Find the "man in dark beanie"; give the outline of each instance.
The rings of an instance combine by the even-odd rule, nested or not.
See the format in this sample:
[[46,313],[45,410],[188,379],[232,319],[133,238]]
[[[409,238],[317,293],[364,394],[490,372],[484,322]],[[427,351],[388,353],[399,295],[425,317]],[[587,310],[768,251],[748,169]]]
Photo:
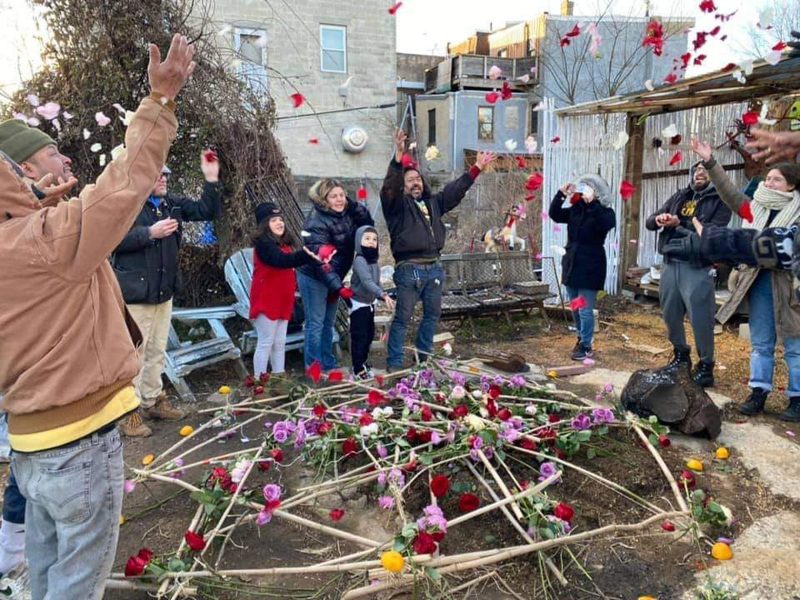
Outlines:
[[664,248],[674,237],[679,236],[678,227],[693,230],[692,219],[697,218],[700,223],[725,227],[730,220],[731,211],[721,200],[703,165],[699,162],[691,167],[689,185],[672,196],[655,212],[647,218],[646,227],[652,231],[660,230],[658,237],[658,251],[664,255],[664,264],[659,287],[660,303],[669,338],[674,348],[673,360],[667,365],[668,369],[686,368],[691,372],[691,350],[686,341],[684,319],[688,315],[692,328],[700,361],[692,374],[693,380],[704,387],[712,387],[714,383],[713,370],[714,366],[715,282],[712,265],[708,260],[693,258],[689,259],[664,253]]
[[423,361],[433,350],[433,339],[441,312],[441,298],[445,275],[439,259],[445,242],[445,228],[441,217],[458,206],[481,171],[496,158],[494,153],[478,152],[475,165],[457,179],[447,184],[440,193],[433,194],[423,179],[415,162],[405,155],[406,134],[398,129],[394,138],[396,152],[389,166],[380,194],[383,213],[389,230],[391,250],[396,263],[393,277],[397,290],[396,312],[389,332],[387,366],[390,371],[403,369],[403,347],[407,329],[417,302],[421,300],[423,304],[423,316],[417,333],[415,345]]

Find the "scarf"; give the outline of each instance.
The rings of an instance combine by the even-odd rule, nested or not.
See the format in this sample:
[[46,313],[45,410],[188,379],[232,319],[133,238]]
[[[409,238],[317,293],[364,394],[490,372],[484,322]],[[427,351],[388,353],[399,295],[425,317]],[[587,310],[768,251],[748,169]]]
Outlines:
[[780,210],[770,225],[775,228],[790,227],[800,220],[800,194],[796,190],[792,192],[784,192],[768,189],[762,181],[758,186],[754,194],[751,206],[753,217],[753,223],[744,222],[743,227],[761,231],[766,227],[771,210]]

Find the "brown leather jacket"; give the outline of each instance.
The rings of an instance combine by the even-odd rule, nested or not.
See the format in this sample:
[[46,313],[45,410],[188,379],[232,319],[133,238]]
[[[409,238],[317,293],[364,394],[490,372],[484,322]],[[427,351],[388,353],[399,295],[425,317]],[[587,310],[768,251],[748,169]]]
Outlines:
[[9,412],[9,431],[21,433],[43,431],[87,418],[102,408],[120,388],[130,385],[140,366],[127,326],[125,306],[108,257],[129,230],[158,177],[176,133],[177,121],[172,110],[151,97],[143,100],[127,130],[124,150],[102,173],[95,184],[86,186],[79,197],[44,208],[7,162],[0,159],[0,263],[3,275],[0,290],[0,391],[3,395],[3,409]]

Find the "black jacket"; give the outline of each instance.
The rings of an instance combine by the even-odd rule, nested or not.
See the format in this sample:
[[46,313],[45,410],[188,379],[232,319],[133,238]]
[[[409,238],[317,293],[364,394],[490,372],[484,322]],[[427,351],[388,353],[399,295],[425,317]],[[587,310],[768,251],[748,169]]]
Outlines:
[[316,261],[302,249],[288,253],[282,252],[278,243],[271,237],[263,233],[254,240],[254,249],[262,263],[266,265],[281,269],[295,268],[310,263]]
[[446,185],[441,192],[432,195],[430,189],[425,181],[422,196],[430,216],[430,226],[412,197],[404,195],[404,171],[402,165],[392,158],[380,194],[382,209],[390,233],[391,250],[396,262],[421,258],[438,258],[445,244],[445,228],[442,220],[442,216],[459,205],[474,181],[474,177],[468,172]]
[[180,207],[182,221],[208,221],[214,219],[219,212],[222,186],[218,183],[205,182],[200,201],[166,194],[157,208],[148,200],[143,207],[132,228],[115,250],[111,260],[126,303],[131,304],[156,304],[170,300],[178,290],[180,278],[177,261],[182,232],[181,226],[172,236],[152,241],[149,236],[149,227],[158,221],[169,217],[172,207]]
[[554,196],[549,209],[549,216],[554,222],[567,224],[568,233],[567,238],[566,253],[562,259],[562,282],[569,287],[596,290],[604,289],[607,265],[604,244],[607,233],[617,225],[614,210],[603,205],[598,200],[587,204],[582,200],[567,208],[562,206],[566,196],[560,191]]
[[321,246],[328,244],[334,246],[338,252],[329,263],[330,269],[315,260],[305,264],[298,269],[302,273],[323,283],[333,292],[342,288],[342,281],[351,268],[355,249],[355,231],[363,225],[375,225],[365,204],[358,203],[348,198],[346,210],[337,214],[321,204],[316,203],[303,224],[302,243],[312,251],[317,253]]
[[[730,220],[731,211],[722,201],[714,187],[710,184],[700,192],[696,192],[690,187],[680,190],[671,197],[651,215],[646,219],[646,229],[657,232],[656,216],[663,214],[677,214],[679,210],[687,201],[696,200],[697,204],[694,209],[694,215],[702,223],[725,227]],[[664,245],[677,235],[676,228],[666,228],[659,232],[657,246],[659,253],[663,254]],[[711,263],[704,259],[696,259],[688,262],[700,267],[709,266]],[[690,218],[686,219],[681,218],[681,226],[694,231]],[[675,259],[665,255],[665,262]]]

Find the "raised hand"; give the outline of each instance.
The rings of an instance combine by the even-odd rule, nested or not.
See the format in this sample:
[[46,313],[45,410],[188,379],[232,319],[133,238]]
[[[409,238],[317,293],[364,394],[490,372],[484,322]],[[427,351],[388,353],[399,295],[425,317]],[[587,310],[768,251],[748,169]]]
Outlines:
[[567,183],[562,186],[561,185],[560,191],[566,196],[570,196],[575,190],[575,186],[571,183]]
[[493,152],[478,152],[476,159],[476,165],[481,171],[488,165],[495,160],[497,155]]
[[397,129],[394,135],[393,139],[395,147],[395,160],[400,163],[405,152],[405,145],[407,138],[407,136],[403,130]]
[[704,161],[710,161],[712,154],[712,149],[710,144],[701,141],[695,138],[692,138],[691,141],[692,150]]
[[774,132],[761,129],[751,129],[751,140],[744,145],[748,148],[759,150],[753,154],[753,159],[757,161],[765,159],[765,164],[769,165],[783,160],[794,162],[800,150],[800,132],[785,131],[779,132]]
[[206,181],[212,183],[219,181],[219,162],[217,152],[206,148],[201,154],[201,170]]
[[69,177],[66,181],[60,176],[55,183],[53,174],[47,174],[34,184],[36,188],[44,195],[43,201],[55,198],[59,198],[67,194],[77,183],[76,177]]
[[175,34],[172,39],[166,59],[162,63],[160,49],[154,44],[149,45],[148,79],[152,91],[163,96],[168,100],[174,100],[196,67],[196,63],[192,59],[195,53],[195,47],[189,43],[188,38],[179,34]]

